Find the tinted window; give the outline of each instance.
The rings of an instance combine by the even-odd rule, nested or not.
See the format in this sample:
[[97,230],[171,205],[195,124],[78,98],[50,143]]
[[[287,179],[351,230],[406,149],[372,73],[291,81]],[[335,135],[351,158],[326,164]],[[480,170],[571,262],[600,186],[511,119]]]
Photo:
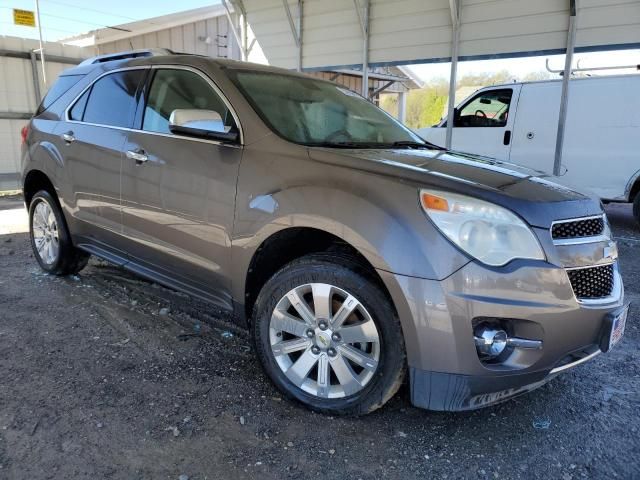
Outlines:
[[48,91],[38,109],[37,114],[44,112],[47,109],[59,98],[82,79],[84,75],[68,75],[64,76],[60,76]]
[[91,89],[89,89],[79,98],[69,112],[69,117],[71,120],[82,121],[82,120],[89,95]]
[[93,84],[87,100],[82,118],[84,122],[110,126],[127,127],[131,125],[133,116],[135,112],[135,98],[136,91],[145,71],[141,70],[128,70],[106,75]]
[[236,127],[233,118],[225,104],[204,78],[193,72],[175,69],[156,70],[149,93],[145,109],[142,128],[147,131],[169,133],[169,118],[174,109],[199,109],[212,110],[218,112],[224,121],[225,126]]
[[502,127],[506,126],[508,118],[510,104],[512,96],[512,89],[502,89],[482,92],[475,97],[460,109],[459,114],[455,117],[454,127]]
[[356,148],[382,148],[390,146],[397,142],[424,143],[420,138],[373,104],[357,94],[341,86],[329,82],[292,75],[242,70],[230,70],[229,75],[265,122],[277,133],[290,141],[303,144],[341,147],[345,145]]

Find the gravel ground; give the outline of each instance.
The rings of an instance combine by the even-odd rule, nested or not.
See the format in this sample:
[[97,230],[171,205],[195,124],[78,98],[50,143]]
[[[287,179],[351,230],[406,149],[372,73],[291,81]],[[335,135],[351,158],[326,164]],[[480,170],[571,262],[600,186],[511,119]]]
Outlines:
[[435,413],[411,407],[406,386],[386,407],[364,418],[344,419],[314,414],[282,398],[262,373],[252,353],[247,333],[235,328],[210,306],[138,278],[96,259],[77,277],[59,278],[42,274],[31,254],[20,200],[0,197],[0,479],[77,478],[142,479],[294,479],[531,478],[640,478],[640,371],[638,367],[640,339],[640,229],[633,221],[628,204],[607,207],[619,245],[627,296],[633,303],[624,339],[613,351],[562,375],[536,391],[500,405],[469,413]]

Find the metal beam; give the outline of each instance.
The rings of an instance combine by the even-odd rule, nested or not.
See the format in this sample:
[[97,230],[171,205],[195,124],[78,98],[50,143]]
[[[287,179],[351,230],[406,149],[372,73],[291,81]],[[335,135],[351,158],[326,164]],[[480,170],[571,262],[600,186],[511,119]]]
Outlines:
[[390,81],[375,90],[371,92],[370,96],[372,99],[376,97],[379,94],[391,86],[396,82],[394,81]]
[[[76,65],[82,62],[85,59],[77,58],[54,55],[47,54],[47,61],[55,63],[59,63]],[[26,52],[14,50],[0,49],[0,57],[17,58],[23,59],[30,60],[30,52]],[[37,60],[41,57],[39,53],[35,51]]]
[[368,63],[369,57],[369,42],[370,10],[370,4],[369,0],[363,0],[363,5],[360,7],[359,1],[354,1],[354,3],[360,22],[363,38],[362,67],[362,86],[361,93],[364,98],[369,99],[368,85],[369,75],[369,67]]
[[298,10],[299,14],[298,21],[298,41],[299,39],[298,50],[297,69],[300,73],[302,71],[303,53],[303,0],[298,0]]
[[39,105],[42,99],[41,94],[40,84],[38,75],[37,58],[36,53],[33,51],[30,52],[31,68],[32,76],[34,91],[36,99],[36,104]]
[[568,30],[564,72],[563,77],[561,98],[556,141],[553,174],[558,177],[561,172],[562,153],[564,142],[565,127],[568,107],[569,89],[569,83],[571,75],[571,67],[573,62],[573,58],[575,43],[577,20],[577,0],[570,0],[570,6]]
[[33,113],[27,112],[16,112],[4,111],[0,111],[0,119],[3,120],[22,120],[22,119],[26,120],[30,119],[33,115]]
[[287,16],[291,31],[296,47],[300,47],[300,40],[297,33],[295,24],[291,13],[289,5],[288,0],[282,0],[285,12]]
[[241,35],[238,31],[234,21],[232,17],[231,12],[227,3],[227,0],[222,0],[222,4],[223,4],[229,25],[229,26],[238,45],[241,53],[242,60],[246,60],[244,57],[244,52],[242,39]]
[[451,149],[452,145],[452,134],[455,118],[455,96],[457,81],[457,72],[458,56],[460,33],[460,19],[459,0],[449,0],[452,22],[452,49],[451,62],[450,79],[448,111],[446,126],[446,149]]
[[359,23],[359,24],[361,28],[361,32],[363,36],[366,35],[366,29],[361,10],[360,9],[359,1],[357,0],[353,0]]
[[35,0],[36,13],[38,30],[39,34],[39,50],[42,70],[42,74],[43,82],[46,89],[47,85],[47,80],[45,62],[45,54],[43,41],[42,34],[42,27],[40,13],[39,0]]
[[398,95],[398,119],[401,123],[405,123],[406,119],[406,99],[407,95],[406,92],[399,92]]

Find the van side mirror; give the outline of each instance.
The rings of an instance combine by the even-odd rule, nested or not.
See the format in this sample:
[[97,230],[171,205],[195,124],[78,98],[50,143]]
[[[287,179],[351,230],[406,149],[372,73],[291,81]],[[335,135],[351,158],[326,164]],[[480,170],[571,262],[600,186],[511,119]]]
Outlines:
[[234,142],[238,140],[239,135],[236,129],[229,126],[225,126],[221,116],[218,112],[212,110],[198,109],[177,109],[172,111],[169,121],[169,130],[173,133],[199,137],[228,142]]

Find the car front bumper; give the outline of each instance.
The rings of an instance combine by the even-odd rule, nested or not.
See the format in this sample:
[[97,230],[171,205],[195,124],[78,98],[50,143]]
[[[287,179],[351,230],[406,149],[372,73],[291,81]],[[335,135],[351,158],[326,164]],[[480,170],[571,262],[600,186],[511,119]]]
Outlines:
[[[625,305],[621,276],[615,266],[615,294],[603,301],[583,303],[576,299],[565,269],[541,262],[522,262],[498,269],[493,269],[471,262],[444,280],[440,281],[395,275],[387,272],[379,272],[390,291],[403,327],[410,374],[412,404],[432,410],[458,411],[475,409],[497,403],[539,387],[563,371],[591,359],[601,352],[600,345],[605,334],[607,316]],[[543,341],[540,349],[514,349],[499,363],[482,362],[477,353],[474,338],[474,324],[483,319],[498,319],[513,325],[515,336]]]

